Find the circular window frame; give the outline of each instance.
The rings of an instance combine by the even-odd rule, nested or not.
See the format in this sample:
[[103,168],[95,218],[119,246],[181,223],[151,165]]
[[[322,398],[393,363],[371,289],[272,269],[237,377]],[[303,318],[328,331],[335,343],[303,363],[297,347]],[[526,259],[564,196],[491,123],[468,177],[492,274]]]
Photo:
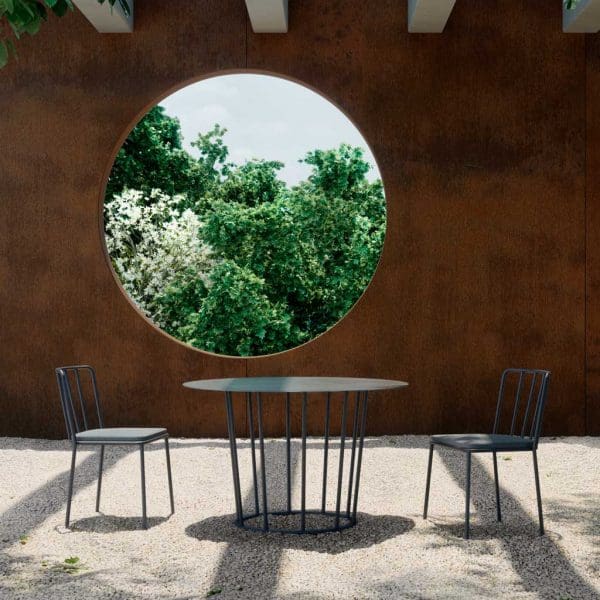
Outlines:
[[[211,72],[184,80],[174,85],[139,110],[114,145],[103,173],[98,200],[98,226],[101,248],[111,275],[120,293],[139,316],[156,332],[186,349],[217,358],[241,360],[256,360],[278,356],[304,348],[331,332],[354,312],[372,286],[381,266],[387,243],[389,230],[388,207],[388,199],[383,175],[373,148],[361,128],[347,111],[317,88],[303,81],[288,75],[266,70],[252,69],[227,69]],[[386,212],[385,227],[381,251],[375,268],[367,285],[347,312],[330,327],[309,340],[291,348],[272,353],[247,356],[222,354],[198,348],[175,337],[163,330],[146,315],[125,289],[120,278],[113,265],[106,241],[104,215],[104,204],[107,186],[118,152],[132,131],[151,109],[176,92],[196,83],[228,75],[262,75],[281,79],[301,86],[313,92],[332,105],[344,115],[359,133],[369,149],[377,167],[383,187]]]

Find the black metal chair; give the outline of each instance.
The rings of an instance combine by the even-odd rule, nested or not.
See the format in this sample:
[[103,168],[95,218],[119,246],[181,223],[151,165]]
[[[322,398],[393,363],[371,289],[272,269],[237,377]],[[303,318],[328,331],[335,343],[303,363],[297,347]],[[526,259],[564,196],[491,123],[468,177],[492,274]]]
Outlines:
[[[143,528],[147,529],[144,451],[145,444],[164,439],[165,443],[168,481],[170,498],[171,514],[175,513],[168,436],[168,431],[163,428],[105,428],[104,425],[95,372],[91,366],[85,365],[60,367],[55,370],[57,378],[68,437],[72,445],[72,454],[66,513],[65,526],[69,528],[77,449],[79,445],[100,445],[99,468],[96,502],[96,512],[99,512],[105,445],[138,445],[140,449],[141,471],[142,515]],[[81,376],[84,372],[88,375],[94,403],[94,407],[90,412],[87,407],[90,402],[83,390]],[[74,379],[78,402],[73,402],[72,384]],[[95,411],[95,421],[91,420]]]
[[[500,493],[498,477],[497,452],[532,451],[537,500],[540,535],[544,535],[544,529],[537,456],[537,450],[541,429],[541,423],[547,394],[550,372],[545,370],[511,368],[504,371],[501,376],[497,407],[492,434],[455,434],[431,436],[423,517],[427,518],[434,445],[440,445],[452,448],[466,453],[466,489],[464,539],[469,539],[471,460],[472,453],[492,452],[496,498],[497,520],[501,521]],[[513,407],[503,405],[506,388],[512,383],[516,389]],[[508,417],[512,413],[510,420],[510,429],[508,434],[500,434],[500,423],[506,412],[508,407]],[[527,395],[526,404],[520,402],[525,391]]]

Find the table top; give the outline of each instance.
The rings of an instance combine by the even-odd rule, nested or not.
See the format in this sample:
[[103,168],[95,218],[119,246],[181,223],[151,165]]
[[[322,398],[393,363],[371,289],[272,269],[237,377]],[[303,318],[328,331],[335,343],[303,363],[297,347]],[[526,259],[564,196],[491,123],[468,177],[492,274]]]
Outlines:
[[308,393],[319,392],[341,392],[382,390],[406,387],[408,383],[401,381],[381,379],[338,377],[244,377],[240,378],[210,379],[184,382],[184,386],[196,390],[230,392],[258,392],[291,393],[304,392]]

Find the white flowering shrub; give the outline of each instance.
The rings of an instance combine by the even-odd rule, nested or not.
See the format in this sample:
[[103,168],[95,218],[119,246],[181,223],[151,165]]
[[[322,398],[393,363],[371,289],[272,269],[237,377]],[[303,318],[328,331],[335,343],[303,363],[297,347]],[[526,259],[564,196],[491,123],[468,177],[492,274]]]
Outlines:
[[200,238],[202,224],[198,215],[188,209],[182,211],[178,208],[181,204],[182,196],[171,197],[155,189],[148,195],[136,190],[126,190],[105,204],[105,229],[107,248],[114,267],[126,291],[144,313],[160,327],[173,334],[180,324],[169,303],[165,303],[165,295],[177,289],[193,287],[201,296],[205,294],[208,275],[214,264],[210,249]]

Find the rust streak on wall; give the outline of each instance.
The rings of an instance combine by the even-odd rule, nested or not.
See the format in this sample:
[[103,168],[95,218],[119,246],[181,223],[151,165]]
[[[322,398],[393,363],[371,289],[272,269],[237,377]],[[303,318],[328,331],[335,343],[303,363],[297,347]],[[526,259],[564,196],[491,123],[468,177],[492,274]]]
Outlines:
[[[596,233],[600,156],[600,112],[592,104],[600,88],[600,45],[590,36],[586,59],[585,36],[561,33],[561,3],[494,1],[484,10],[473,0],[458,3],[443,35],[407,34],[405,2],[381,0],[377,8],[358,0],[290,2],[290,32],[284,35],[253,35],[242,0],[136,4],[136,29],[132,35],[99,35],[78,12],[52,21],[36,36],[20,42],[20,59],[0,72],[0,173],[0,405],[3,415],[0,434],[59,437],[64,433],[52,368],[64,363],[87,362],[97,366],[109,424],[165,424],[175,436],[225,435],[225,417],[221,397],[184,390],[180,382],[193,378],[268,374],[377,376],[408,380],[410,388],[373,396],[369,419],[369,433],[417,433],[490,429],[499,372],[506,366],[532,366],[553,370],[545,433],[600,433],[600,236]],[[100,198],[106,172],[118,142],[142,111],[174,87],[212,73],[247,68],[276,73],[304,82],[337,103],[354,121],[373,148],[383,176],[388,204],[388,230],[381,265],[370,287],[347,318],[314,342],[280,355],[244,360],[211,356],[176,343],[144,321],[119,290],[103,252]],[[269,433],[281,433],[283,422],[276,404],[269,402]],[[316,400],[309,428],[321,431],[323,415]]]

